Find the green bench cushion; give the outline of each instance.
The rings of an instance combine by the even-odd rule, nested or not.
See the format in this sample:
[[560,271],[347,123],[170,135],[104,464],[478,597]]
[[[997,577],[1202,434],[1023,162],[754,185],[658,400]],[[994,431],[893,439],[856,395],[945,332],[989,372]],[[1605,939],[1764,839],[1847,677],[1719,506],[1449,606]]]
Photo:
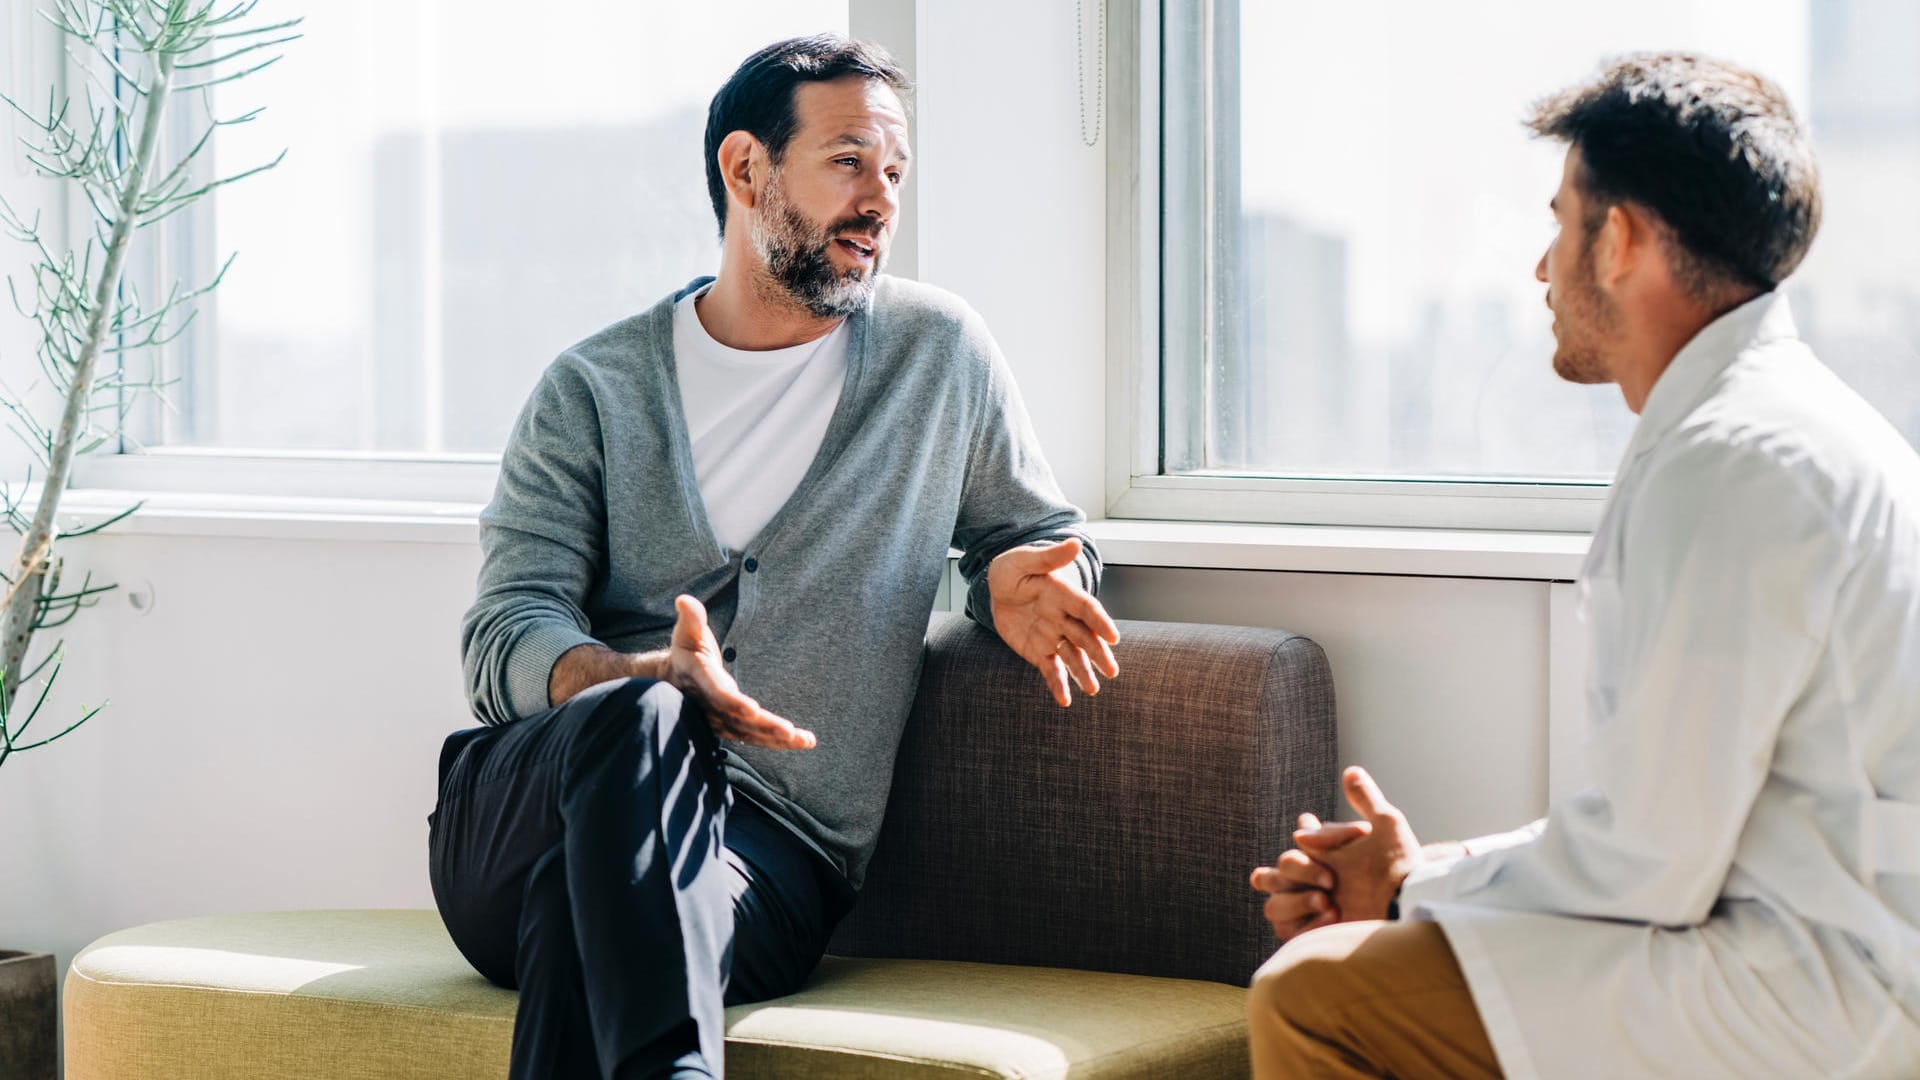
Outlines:
[[[516,995],[486,983],[465,963],[431,910],[293,912],[197,918],[135,927],[103,937],[76,958],[66,982],[67,1080],[235,1080],[271,1076],[294,1080],[462,1080],[505,1075]],[[1241,1077],[1248,1075],[1244,990],[1218,983],[987,963],[828,958],[800,994],[728,1011],[728,1074],[733,1080],[994,1077],[1010,1078]]]

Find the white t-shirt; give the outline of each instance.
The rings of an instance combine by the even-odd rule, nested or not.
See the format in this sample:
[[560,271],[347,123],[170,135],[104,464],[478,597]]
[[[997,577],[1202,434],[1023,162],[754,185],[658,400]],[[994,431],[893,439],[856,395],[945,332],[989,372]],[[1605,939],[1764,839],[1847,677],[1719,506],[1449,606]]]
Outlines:
[[694,303],[704,290],[678,300],[674,311],[673,352],[698,486],[709,520],[720,542],[729,550],[744,550],[788,500],[813,464],[841,395],[848,363],[848,333],[845,322],[817,340],[778,350],[748,351],[730,348],[713,339],[700,321]]

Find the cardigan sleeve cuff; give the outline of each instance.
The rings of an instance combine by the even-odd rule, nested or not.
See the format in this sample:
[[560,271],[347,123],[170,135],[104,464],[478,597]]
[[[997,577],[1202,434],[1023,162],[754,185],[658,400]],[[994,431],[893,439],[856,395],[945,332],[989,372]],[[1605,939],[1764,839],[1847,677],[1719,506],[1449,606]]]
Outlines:
[[561,655],[580,645],[597,643],[597,639],[571,626],[555,622],[538,623],[526,631],[513,646],[506,660],[506,680],[510,705],[516,717],[523,718],[538,714],[550,708],[549,685],[553,667]]

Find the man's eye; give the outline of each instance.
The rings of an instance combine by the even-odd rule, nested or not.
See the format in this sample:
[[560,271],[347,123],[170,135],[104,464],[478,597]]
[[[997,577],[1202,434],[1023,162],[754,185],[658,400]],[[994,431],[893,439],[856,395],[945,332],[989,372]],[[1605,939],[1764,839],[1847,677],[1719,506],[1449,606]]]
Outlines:
[[859,163],[859,159],[855,157],[844,157],[840,159],[837,159],[836,163],[846,165],[850,167],[858,167]]
[[903,182],[903,175],[897,171],[895,172],[890,172],[888,175],[891,182],[897,185]]

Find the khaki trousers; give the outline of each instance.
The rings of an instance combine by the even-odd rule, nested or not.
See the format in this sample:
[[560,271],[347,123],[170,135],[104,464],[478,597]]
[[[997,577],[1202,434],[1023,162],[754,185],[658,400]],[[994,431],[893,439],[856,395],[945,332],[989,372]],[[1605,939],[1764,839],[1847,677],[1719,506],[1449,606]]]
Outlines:
[[1251,1053],[1255,1080],[1287,1078],[1461,1078],[1500,1077],[1498,1063],[1460,969],[1440,927],[1430,922],[1372,922],[1339,924],[1312,931],[1289,942],[1258,970],[1249,997]]

